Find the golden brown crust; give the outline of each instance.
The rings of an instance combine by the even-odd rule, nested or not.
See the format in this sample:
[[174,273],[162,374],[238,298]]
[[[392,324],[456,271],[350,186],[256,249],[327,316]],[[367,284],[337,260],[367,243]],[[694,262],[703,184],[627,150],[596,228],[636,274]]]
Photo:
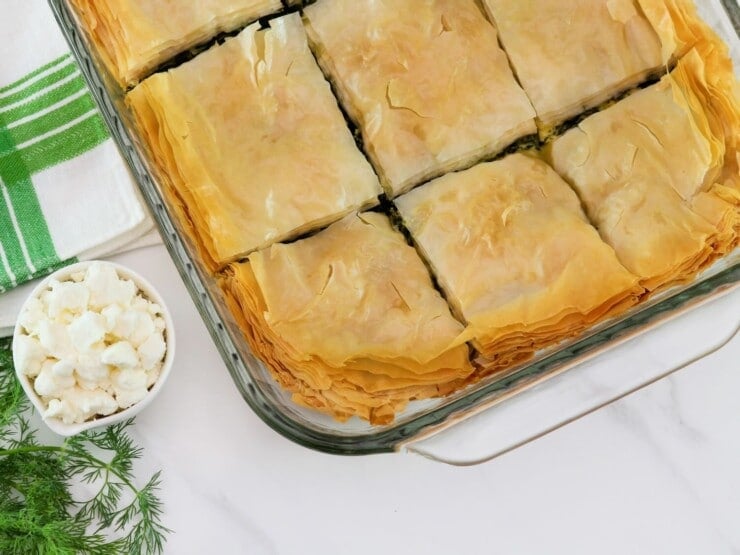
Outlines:
[[535,133],[534,112],[525,94],[515,81],[504,52],[499,48],[496,31],[473,1],[445,0],[405,0],[401,2],[382,2],[374,0],[323,0],[305,9],[306,27],[319,61],[334,81],[343,104],[361,128],[365,145],[374,162],[388,195],[395,196],[428,179],[496,153],[521,137]]
[[721,43],[715,33],[698,15],[693,0],[637,0],[642,12],[650,22],[660,39],[662,47],[662,55],[663,61],[666,65],[671,59],[680,59],[693,48],[711,42]]
[[223,31],[230,31],[281,8],[280,0],[200,0],[196,2],[179,2],[174,10],[172,2],[165,0],[71,0],[99,54],[110,72],[124,87],[135,84],[162,63],[193,46],[203,42]]
[[603,103],[619,93],[637,84],[663,65],[661,57],[661,44],[653,28],[632,0],[540,0],[536,2],[512,2],[508,0],[483,0],[501,35],[501,41],[524,88],[533,104],[542,127],[547,128]]
[[497,162],[479,165],[469,170],[440,178],[396,200],[400,212],[412,235],[432,267],[449,300],[469,325],[466,334],[481,353],[503,366],[560,340],[574,335],[596,322],[618,313],[635,304],[642,290],[635,277],[619,263],[613,250],[604,243],[585,218],[575,194],[561,178],[541,160],[516,153]]
[[356,415],[376,424],[387,423],[411,400],[439,396],[460,387],[472,373],[467,346],[461,338],[463,326],[452,317],[445,302],[434,289],[422,261],[382,214],[351,215],[313,237],[288,245],[278,245],[250,256],[249,262],[230,265],[222,284],[226,298],[250,345],[281,384],[292,392],[299,403],[327,412],[340,420]]
[[236,37],[171,71],[150,77],[128,94],[127,101],[137,118],[140,129],[167,182],[182,201],[197,234],[195,240],[217,268],[277,241],[287,240],[326,225],[352,211],[375,205],[381,189],[374,171],[358,149],[328,86],[308,49],[298,14],[275,19],[267,31],[251,26]]
[[[382,214],[349,215],[312,237],[290,244],[279,244],[369,206],[380,192],[378,180],[358,149],[309,50],[298,15],[275,19],[267,32],[254,27],[175,70],[147,79],[127,98],[162,175],[165,195],[211,271],[217,273],[227,303],[252,350],[297,402],[344,420],[357,415],[375,424],[388,424],[411,400],[442,396],[527,360],[537,352],[627,310],[653,291],[685,281],[737,246],[740,229],[740,106],[737,83],[725,45],[697,18],[689,0],[542,0],[539,5],[584,16],[563,43],[547,30],[548,43],[561,42],[559,54],[582,50],[574,66],[538,61],[535,85],[520,72],[543,121],[556,121],[638,82],[649,70],[680,60],[670,76],[594,115],[547,147],[543,155],[577,192],[578,196],[543,160],[520,154],[444,176],[395,200],[422,254],[430,264],[451,306],[436,292],[420,258]],[[350,115],[361,124],[366,147],[380,170],[388,194],[395,197],[425,179],[469,163],[534,130],[534,111],[517,85],[496,42],[496,32],[470,0],[416,0],[400,3],[359,0],[322,0],[305,12],[315,51]],[[487,0],[495,17],[536,4]],[[594,37],[613,48],[607,53],[582,45]],[[505,46],[514,44],[504,23],[501,34]],[[88,27],[102,29],[108,22],[89,20]],[[472,363],[467,340],[478,351]],[[572,72],[583,69],[585,82]]]
[[740,127],[737,87],[728,57],[718,48],[704,46],[704,57],[698,48],[691,50],[678,64],[675,70],[658,84],[637,92],[614,106],[585,120],[551,145],[547,154],[556,170],[574,186],[592,219],[607,242],[613,246],[624,265],[641,278],[641,283],[650,291],[687,281],[716,258],[732,250],[737,243],[739,206],[737,162]]
[[623,91],[636,85],[663,65],[660,40],[650,23],[641,12],[635,0],[541,0],[531,1],[483,0],[499,31],[502,43],[523,86],[536,110],[541,127],[548,128],[601,104]]

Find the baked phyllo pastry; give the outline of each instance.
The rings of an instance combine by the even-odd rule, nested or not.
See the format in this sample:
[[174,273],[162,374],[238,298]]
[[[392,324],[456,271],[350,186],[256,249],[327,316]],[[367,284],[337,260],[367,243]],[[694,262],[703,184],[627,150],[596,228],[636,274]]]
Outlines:
[[550,145],[548,155],[553,167],[575,187],[591,219],[628,269],[640,277],[643,285],[651,291],[676,282],[686,281],[718,256],[726,253],[737,244],[740,200],[740,178],[738,174],[738,142],[740,138],[740,110],[738,88],[730,61],[717,45],[703,57],[694,49],[680,61],[674,71],[655,85],[637,92],[606,110],[590,117]]
[[463,327],[450,313],[449,307],[434,287],[424,263],[384,215],[371,212],[351,215],[313,236],[291,244],[278,244],[250,255],[247,262],[230,265],[222,282],[226,298],[252,349],[265,363],[280,384],[291,391],[296,402],[329,413],[341,421],[356,415],[375,424],[388,423],[411,400],[443,395],[461,386],[472,373],[468,348],[461,338]]
[[663,65],[662,46],[656,31],[640,9],[637,0],[531,0],[523,1],[501,0],[483,0],[496,25],[504,48],[508,54],[518,78],[533,104],[544,133],[556,124],[604,102],[622,91],[639,83]]
[[102,59],[112,74],[125,86],[136,83],[161,64],[176,55],[211,38],[220,32],[234,30],[247,23],[281,8],[281,0],[202,0],[190,2],[173,2],[169,0],[70,0],[78,12],[91,40],[97,48]]
[[660,39],[661,43],[663,60],[667,62],[673,58],[679,59],[694,47],[708,46],[714,44],[722,49],[726,48],[722,40],[718,38],[714,30],[699,17],[693,0],[638,0],[640,10],[650,22]]
[[473,0],[407,0],[396,2],[369,0],[320,0],[305,9],[305,20],[310,40],[321,65],[333,81],[341,103],[361,130],[366,150],[379,173],[387,194],[395,196],[428,179],[498,152],[521,137],[535,133],[534,110],[513,76],[506,56],[497,43],[497,32]]
[[381,191],[377,177],[357,146],[329,87],[309,50],[298,13],[272,20],[267,30],[253,24],[236,37],[214,47],[177,68],[148,78],[127,95],[127,101],[135,114],[140,130],[161,171],[162,181],[180,204],[207,262],[217,268],[272,243],[290,239],[335,221],[352,211],[375,204]]
[[436,276],[454,310],[469,325],[466,333],[485,360],[484,366],[505,367],[528,358],[537,350],[578,333],[593,324],[623,311],[636,303],[642,291],[637,278],[620,264],[612,248],[605,244],[587,220],[573,190],[543,161],[523,154],[515,154],[494,162],[481,164],[468,170],[439,178],[395,200],[405,224]]

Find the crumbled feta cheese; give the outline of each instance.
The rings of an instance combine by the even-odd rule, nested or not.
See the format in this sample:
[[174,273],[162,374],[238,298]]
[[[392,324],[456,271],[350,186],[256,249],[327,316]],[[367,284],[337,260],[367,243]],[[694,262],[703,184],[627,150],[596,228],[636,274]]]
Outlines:
[[51,290],[47,289],[47,290],[42,291],[39,297],[40,302],[41,301],[45,308],[43,309],[46,311],[49,303],[49,299],[51,295]]
[[139,364],[139,356],[133,346],[128,341],[120,341],[105,349],[101,356],[101,361],[106,364],[118,367],[123,369],[136,368]]
[[136,310],[142,312],[147,312],[149,307],[151,303],[150,303],[140,295],[138,295],[131,301],[131,307]]
[[113,394],[112,386],[108,373],[108,376],[92,380],[88,380],[78,375],[77,378],[77,385],[83,389],[87,390],[92,391],[99,389],[107,392]]
[[124,306],[130,305],[137,292],[137,288],[133,281],[129,280],[121,280],[118,285],[116,293],[117,295],[116,302]]
[[152,334],[156,331],[155,325],[151,316],[146,310],[142,311],[133,309],[128,309],[116,318],[116,322],[112,332],[116,336],[127,340],[137,347]]
[[141,401],[159,377],[166,351],[165,328],[161,307],[145,298],[131,280],[121,279],[111,265],[93,264],[84,272],[75,272],[68,281],[53,281],[37,298],[29,300],[20,318],[22,333],[16,338],[15,355],[21,371],[31,379],[35,390],[46,404],[45,417],[59,418],[66,423],[82,422],[97,415],[105,416]]
[[147,312],[139,312],[136,319],[137,325],[133,332],[129,336],[130,342],[137,348],[150,336],[157,332],[152,318]]
[[62,420],[66,424],[71,424],[76,422],[77,414],[78,411],[67,401],[63,401],[59,399],[53,398],[48,403],[47,409],[44,413],[44,418],[57,418]]
[[112,334],[118,337],[123,337],[115,332],[117,323],[118,320],[123,313],[123,308],[119,305],[111,305],[107,307],[101,311],[101,315],[105,318],[106,322],[106,328],[107,332]]
[[107,326],[106,319],[100,314],[86,310],[81,316],[76,317],[68,327],[68,334],[75,349],[79,352],[84,352],[88,350],[95,344],[103,341],[107,331]]
[[21,368],[24,374],[30,377],[36,377],[41,370],[42,365],[46,357],[46,352],[38,340],[32,337],[24,335],[20,335],[15,339],[14,346],[16,361],[19,368]]
[[109,368],[102,360],[102,354],[106,348],[104,342],[93,346],[79,355],[76,367],[76,372],[78,379],[92,381],[108,379],[109,374]]
[[150,370],[154,365],[162,360],[166,351],[166,346],[161,332],[156,333],[151,335],[141,343],[137,350],[138,352],[142,367],[146,370]]
[[60,360],[55,363],[52,368],[51,371],[54,376],[60,378],[73,376],[75,368],[75,365],[71,361],[65,360]]
[[146,371],[135,369],[128,369],[126,370],[121,370],[112,376],[112,382],[113,386],[116,391],[123,390],[129,391],[145,387],[146,381]]
[[93,265],[88,268],[85,278],[83,282],[90,292],[90,304],[92,308],[100,310],[112,304],[113,291],[118,283],[118,277],[114,268],[106,265]]
[[147,379],[146,384],[147,388],[152,387],[159,377],[161,371],[162,365],[160,362],[151,369],[147,371]]
[[76,374],[77,378],[80,383],[84,381],[98,383],[108,379],[110,374],[109,367],[103,363],[91,363],[87,364],[79,364],[76,370]]
[[135,329],[137,312],[127,309],[114,310],[112,308],[106,316],[109,320],[109,332],[116,337],[123,339],[128,339]]
[[45,309],[45,305],[37,298],[30,298],[26,304],[19,318],[19,322],[28,334],[37,336],[40,322],[46,318]]
[[51,399],[43,416],[48,417],[60,418],[66,424],[82,422],[96,415],[106,416],[114,413],[119,408],[118,404],[110,394],[100,390],[90,391],[77,387],[71,387],[62,392],[59,399]]
[[126,408],[143,399],[147,392],[147,376],[145,371],[139,370],[127,369],[116,373],[112,378],[112,383],[116,400],[121,408]]
[[45,320],[39,324],[39,341],[49,356],[59,359],[75,360],[75,350],[70,339],[67,328],[64,324],[55,321]]
[[94,308],[99,309],[103,309],[107,306],[118,303],[123,306],[130,305],[137,291],[135,284],[129,280],[120,280],[115,269],[111,266],[99,264],[94,264],[89,267],[84,282],[90,293],[90,305]]
[[90,293],[86,287],[81,283],[67,282],[52,282],[51,287],[51,293],[48,299],[48,315],[53,318],[61,317],[65,312],[80,313],[87,309]]
[[80,388],[73,388],[63,393],[62,398],[67,400],[75,405],[84,414],[83,421],[97,414],[105,416],[112,414],[118,410],[118,405],[111,395],[103,391],[87,391]]
[[147,388],[142,388],[135,390],[122,390],[116,391],[115,398],[120,409],[126,409],[142,400],[147,395]]
[[61,394],[65,390],[75,385],[75,378],[72,376],[55,376],[53,369],[56,363],[51,359],[47,359],[42,366],[41,370],[34,382],[34,387],[37,393],[43,397],[55,397]]

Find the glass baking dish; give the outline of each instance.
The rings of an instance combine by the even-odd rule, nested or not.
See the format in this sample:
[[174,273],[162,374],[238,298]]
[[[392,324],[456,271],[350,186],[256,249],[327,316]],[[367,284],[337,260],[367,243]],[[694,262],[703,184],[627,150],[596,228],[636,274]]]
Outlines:
[[[415,451],[437,459],[460,464],[486,459],[514,448],[667,375],[687,361],[717,349],[721,343],[705,338],[698,343],[685,340],[678,352],[666,328],[654,328],[686,311],[735,291],[731,303],[740,297],[740,248],[724,258],[690,284],[663,292],[619,318],[600,324],[578,338],[539,353],[535,359],[484,380],[446,398],[414,402],[389,425],[375,427],[356,419],[340,424],[329,417],[294,404],[251,351],[223,301],[215,279],[202,270],[195,250],[165,201],[158,184],[157,169],[151,164],[123,101],[123,92],[97,57],[66,0],[48,0],[67,39],[114,138],[126,160],[157,223],[166,246],[218,348],[235,383],[246,402],[269,426],[293,441],[313,449],[336,454],[355,455],[395,451]],[[607,350],[618,358],[619,346],[631,338],[661,331],[666,348],[684,359],[668,366],[630,362],[629,372],[610,372],[598,389],[577,397],[563,395],[563,391],[585,391],[577,386],[605,372],[595,364],[582,364]],[[700,11],[731,46],[736,66],[740,57],[737,23],[740,12],[736,0],[702,0]],[[490,438],[483,451],[467,458],[439,455],[446,449],[433,439],[455,435],[453,454],[465,441],[471,425],[480,426],[482,412],[486,412],[483,428],[508,432]],[[725,328],[735,332],[737,314],[730,309]],[[533,407],[525,424],[520,408],[524,405]]]

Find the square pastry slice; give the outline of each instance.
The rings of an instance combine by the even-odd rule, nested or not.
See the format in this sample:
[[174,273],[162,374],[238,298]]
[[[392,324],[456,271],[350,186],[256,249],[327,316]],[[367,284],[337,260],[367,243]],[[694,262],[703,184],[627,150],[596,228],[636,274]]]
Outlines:
[[90,38],[97,48],[109,71],[125,86],[133,84],[164,62],[176,55],[211,38],[222,31],[230,31],[281,8],[281,0],[203,0],[188,2],[173,2],[169,0],[71,0],[87,29]]
[[535,0],[519,1],[505,0],[483,0],[498,29],[502,44],[512,62],[515,71],[535,108],[544,133],[554,125],[604,102],[620,92],[637,84],[664,64],[661,41],[636,0]]
[[278,244],[249,256],[248,262],[231,265],[222,283],[228,302],[252,349],[267,365],[280,384],[290,390],[298,403],[324,411],[341,420],[357,415],[376,424],[389,422],[409,401],[443,395],[463,385],[472,372],[467,346],[461,338],[464,327],[451,315],[448,305],[434,288],[423,262],[384,215],[370,212],[348,216],[312,237],[290,244]]
[[368,0],[320,0],[305,9],[307,30],[320,63],[333,81],[345,108],[361,129],[366,149],[380,174],[386,192],[395,196],[428,179],[498,152],[519,138],[536,132],[533,108],[512,74],[505,53],[499,48],[496,31],[473,0],[406,0],[399,2]]
[[637,278],[620,264],[612,248],[605,244],[583,214],[578,198],[566,183],[543,161],[523,154],[514,154],[496,162],[481,164],[466,171],[445,175],[397,199],[396,204],[406,225],[458,315],[470,325],[466,332],[487,362],[483,364],[494,367],[507,366],[530,357],[536,350],[576,334],[592,324],[622,311],[635,304],[642,291]]
[[254,24],[235,37],[173,70],[150,77],[130,92],[127,98],[150,149],[162,172],[164,181],[180,203],[207,260],[219,267],[252,251],[327,225],[354,210],[376,204],[381,189],[376,175],[356,145],[329,87],[309,50],[299,15],[294,14],[273,20],[269,29],[261,30]]
[[726,253],[737,244],[740,198],[738,170],[738,143],[740,135],[740,113],[736,83],[729,60],[719,49],[713,49],[704,60],[694,49],[682,59],[674,71],[657,84],[637,92],[606,110],[590,117],[550,145],[548,155],[554,168],[575,187],[590,217],[606,241],[613,246],[623,264],[639,277],[648,290],[687,280],[716,257]]

